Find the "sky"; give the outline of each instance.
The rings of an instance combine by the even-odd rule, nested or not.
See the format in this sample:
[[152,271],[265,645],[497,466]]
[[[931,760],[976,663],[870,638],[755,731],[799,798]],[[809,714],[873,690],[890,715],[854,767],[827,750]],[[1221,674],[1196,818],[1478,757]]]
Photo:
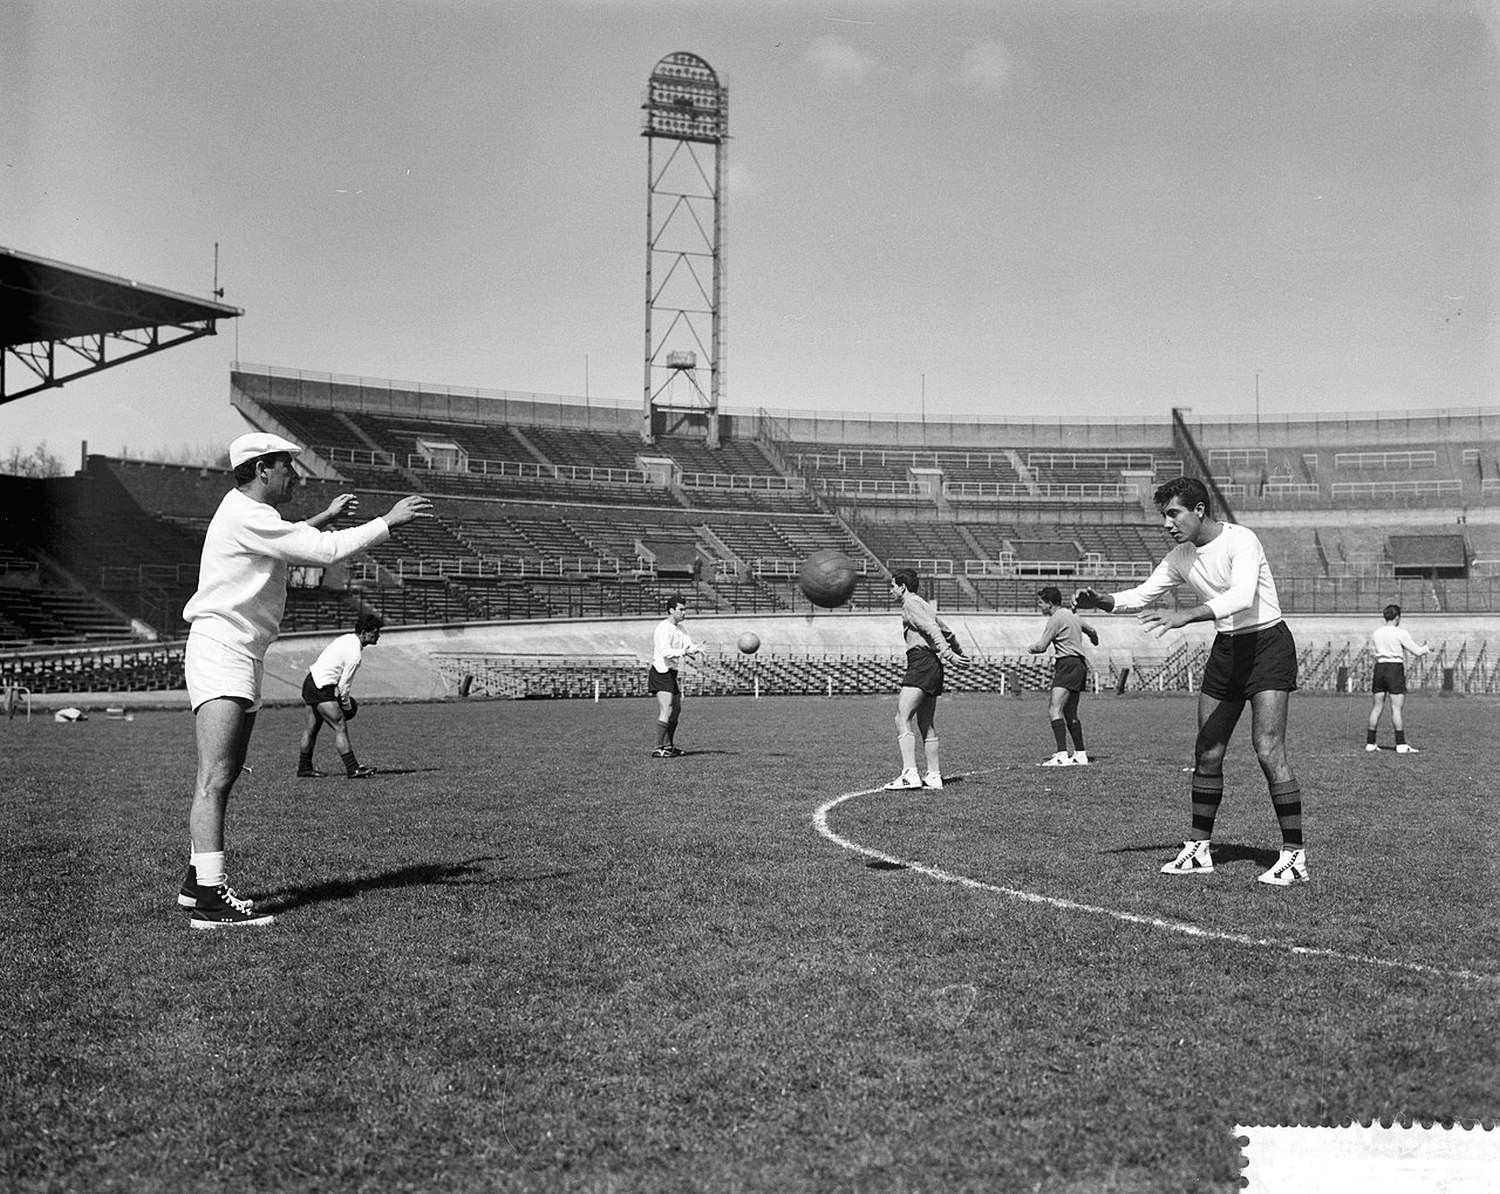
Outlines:
[[214,0],[7,0],[0,20],[0,246],[203,298],[218,284],[243,314],[209,338],[0,406],[0,453],[41,443],[73,465],[81,450],[139,456],[222,443],[245,427],[228,402],[231,363],[642,403],[647,177],[642,105],[652,67],[676,50],[705,58],[728,89],[723,380],[724,406],[1002,418],[1163,417],[1176,405],[1210,418],[1491,406],[1500,376],[1500,59],[1491,0],[1196,0],[834,0]]

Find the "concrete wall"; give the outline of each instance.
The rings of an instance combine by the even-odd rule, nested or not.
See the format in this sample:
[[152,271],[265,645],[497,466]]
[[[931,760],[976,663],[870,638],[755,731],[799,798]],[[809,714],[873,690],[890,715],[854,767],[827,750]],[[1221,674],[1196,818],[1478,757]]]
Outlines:
[[[634,656],[646,667],[657,617],[568,622],[544,621],[387,630],[378,645],[366,652],[354,689],[361,699],[437,699],[454,694],[454,686],[440,675],[432,656],[438,653],[489,652],[534,656]],[[712,651],[735,652],[738,636],[748,630],[760,636],[762,653],[896,655],[902,650],[898,616],[821,613],[814,615],[690,616],[684,628]],[[1102,637],[1093,662],[1127,663],[1134,657],[1160,660],[1182,641],[1207,641],[1214,633],[1207,623],[1159,639],[1146,634],[1132,616],[1087,615]],[[971,653],[998,656],[1023,654],[1044,625],[1040,615],[958,614],[946,617]],[[284,635],[267,656],[264,695],[271,702],[298,701],[303,674],[333,635]],[[1471,656],[1486,641],[1492,654],[1500,648],[1500,618],[1475,615],[1414,615],[1402,620],[1415,638],[1437,647],[1446,642],[1452,652],[1467,641]],[[1378,612],[1371,617],[1317,616],[1287,619],[1300,645],[1322,643],[1363,645],[1380,621]]]

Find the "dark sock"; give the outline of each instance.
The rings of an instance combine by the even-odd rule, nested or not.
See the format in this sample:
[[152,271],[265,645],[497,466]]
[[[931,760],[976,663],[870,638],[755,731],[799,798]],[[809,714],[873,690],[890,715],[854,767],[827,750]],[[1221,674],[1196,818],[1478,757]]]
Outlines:
[[1371,745],[1375,744],[1377,739],[1377,731],[1374,729],[1367,729],[1366,745]]
[[1207,775],[1195,770],[1191,778],[1191,827],[1206,840],[1211,838],[1217,812],[1223,793],[1223,774]]
[[1273,806],[1281,831],[1284,845],[1288,847],[1301,847],[1303,843],[1301,819],[1302,808],[1300,796],[1300,786],[1296,780],[1269,784]]
[[351,777],[358,768],[357,758],[351,750],[350,752],[341,754],[341,759],[346,769],[346,774],[351,775]]
[[299,754],[299,770],[306,771],[313,769],[313,755],[309,752]]
[[1395,731],[1395,742],[1398,746],[1406,743],[1406,739],[1404,730]]
[[1084,737],[1081,722],[1075,719],[1067,722],[1067,727],[1076,751],[1085,751]]
[[1050,723],[1055,739],[1057,752],[1061,753],[1066,751],[1066,722],[1062,719],[1053,719]]

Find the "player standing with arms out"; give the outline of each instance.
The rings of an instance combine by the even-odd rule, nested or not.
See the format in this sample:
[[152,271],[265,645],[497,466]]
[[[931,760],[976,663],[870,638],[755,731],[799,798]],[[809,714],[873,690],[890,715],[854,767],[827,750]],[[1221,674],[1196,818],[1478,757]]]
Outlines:
[[680,719],[682,700],[677,669],[685,658],[695,655],[701,663],[705,651],[680,627],[687,614],[686,600],[680,596],[672,596],[666,603],[666,617],[656,626],[653,636],[653,657],[648,676],[648,693],[655,695],[658,707],[657,728],[657,744],[652,753],[653,758],[679,758],[685,752],[675,746],[675,730]]
[[1138,619],[1158,635],[1194,622],[1213,621],[1217,631],[1201,683],[1191,791],[1191,829],[1178,856],[1160,869],[1169,875],[1213,872],[1210,841],[1223,790],[1223,761],[1231,735],[1247,702],[1252,710],[1252,742],[1268,786],[1283,842],[1278,860],[1258,881],[1280,887],[1307,881],[1300,788],[1286,754],[1286,729],[1290,693],[1296,689],[1297,661],[1295,643],[1281,616],[1275,584],[1258,537],[1250,530],[1212,517],[1208,489],[1197,478],[1177,477],[1158,488],[1153,497],[1175,546],[1141,586],[1108,595],[1086,587],[1075,594],[1074,607],[1123,612],[1143,611],[1149,602],[1180,584],[1189,584],[1203,601],[1188,611],[1145,610]]
[[[1095,629],[1062,604],[1061,591],[1055,586],[1047,586],[1038,591],[1038,606],[1047,618],[1041,637],[1027,648],[1031,654],[1041,654],[1052,648],[1055,652],[1053,683],[1049,701],[1049,718],[1056,745],[1056,753],[1039,766],[1089,765],[1081,723],[1077,714],[1080,697],[1087,680],[1087,664],[1082,645],[1085,635],[1096,647],[1099,639]],[[1075,750],[1070,754],[1066,748],[1069,735]]]
[[326,774],[314,768],[313,757],[320,730],[325,722],[334,729],[336,746],[349,778],[365,778],[375,773],[376,767],[359,765],[348,736],[347,721],[351,717],[352,681],[362,661],[363,650],[378,643],[384,622],[377,614],[360,614],[352,632],[337,637],[323,649],[304,677],[301,694],[308,713],[301,739],[297,775],[301,777],[322,777]]
[[1401,607],[1390,603],[1383,610],[1384,624],[1372,632],[1371,641],[1376,659],[1372,681],[1373,703],[1369,717],[1365,750],[1369,752],[1378,751],[1377,731],[1381,715],[1388,695],[1395,740],[1395,752],[1403,754],[1420,753],[1405,740],[1403,709],[1406,691],[1405,653],[1418,657],[1429,654],[1430,647],[1426,644],[1418,644],[1401,625]]
[[[901,604],[903,635],[907,650],[907,663],[898,696],[898,708],[895,718],[902,770],[898,777],[883,786],[887,791],[923,788],[942,789],[938,734],[935,723],[936,702],[944,689],[944,662],[953,662],[963,657],[951,630],[938,617],[932,604],[919,595],[920,581],[914,569],[897,569],[891,574],[890,591],[892,600]],[[926,771],[925,776],[919,771],[916,759],[916,741],[921,735]]]
[[431,502],[415,494],[397,501],[387,514],[357,527],[330,532],[319,529],[357,506],[355,494],[340,494],[320,513],[302,522],[287,522],[275,509],[288,501],[300,481],[291,460],[302,448],[273,434],[249,433],[230,442],[229,455],[236,487],[226,494],[206,530],[197,591],[183,610],[191,626],[183,660],[189,697],[195,716],[198,768],[190,814],[191,858],[178,903],[192,909],[191,927],[201,929],[267,924],[273,920],[236,895],[226,880],[224,824],[229,794],[241,771],[261,700],[264,655],[277,636],[286,598],[287,572],[291,565],[327,566],[386,540],[393,528],[431,513]]

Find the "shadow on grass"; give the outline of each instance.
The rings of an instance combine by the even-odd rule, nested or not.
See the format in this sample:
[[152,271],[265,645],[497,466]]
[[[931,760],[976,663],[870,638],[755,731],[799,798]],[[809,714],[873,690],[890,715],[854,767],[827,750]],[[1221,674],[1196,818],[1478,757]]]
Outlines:
[[392,768],[383,766],[377,768],[375,774],[367,778],[373,779],[383,776],[403,776],[441,772],[442,768],[432,767],[410,768]]
[[497,856],[484,856],[460,862],[416,864],[380,873],[275,889],[254,896],[257,906],[272,912],[282,912],[315,904],[350,899],[369,891],[420,886],[493,886],[534,882],[567,877],[574,872],[566,871],[499,878],[487,877],[482,864],[494,860]]
[[[1267,867],[1275,864],[1279,857],[1279,848],[1252,847],[1239,844],[1214,841],[1211,847],[1212,855],[1215,866],[1231,862],[1248,860]],[[1145,853],[1172,854],[1181,849],[1182,839],[1169,842],[1123,847],[1102,851],[1103,854],[1118,854]]]

